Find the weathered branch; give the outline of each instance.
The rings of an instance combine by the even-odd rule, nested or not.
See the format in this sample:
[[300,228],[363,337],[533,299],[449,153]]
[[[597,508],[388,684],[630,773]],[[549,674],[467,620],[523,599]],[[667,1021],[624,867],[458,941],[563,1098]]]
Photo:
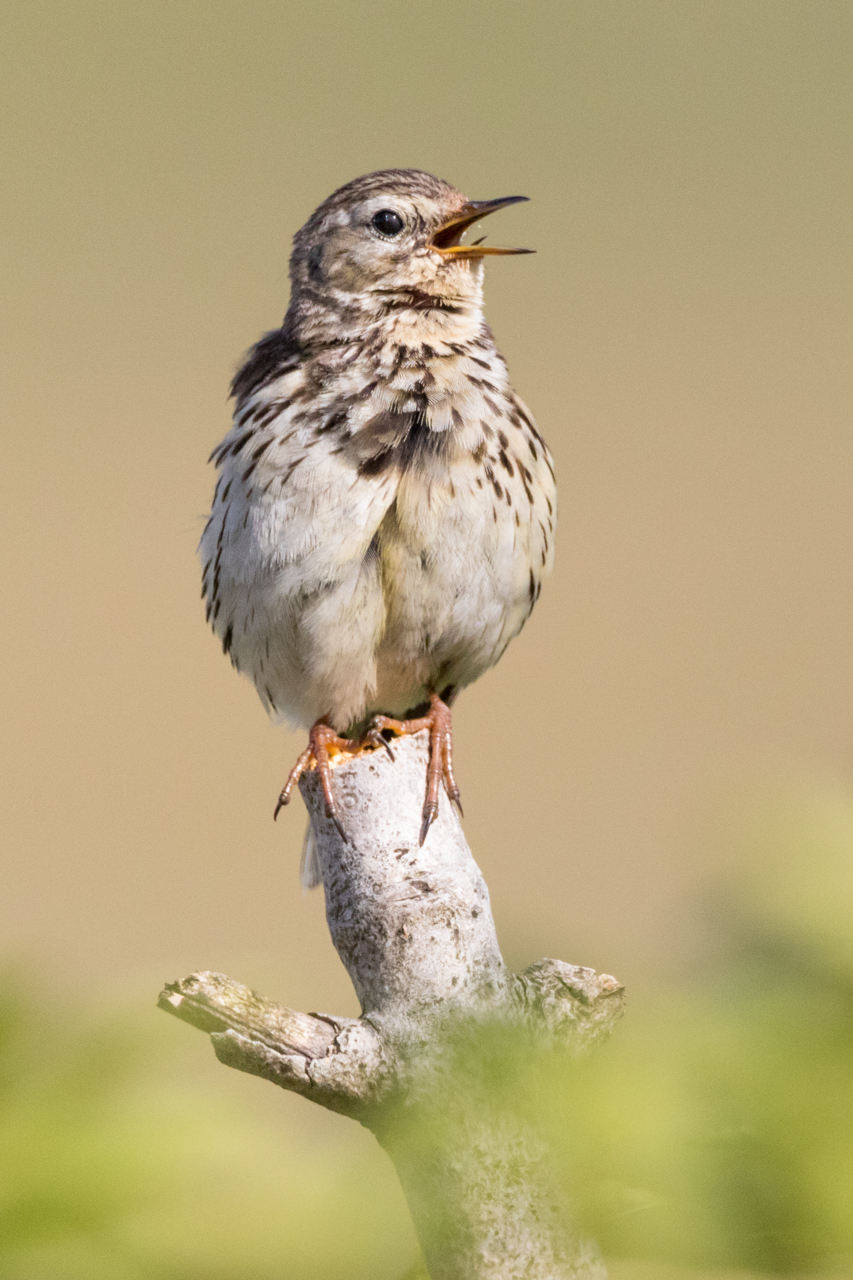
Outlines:
[[554,1196],[544,1148],[524,1125],[484,1109],[461,1081],[448,1027],[495,1020],[581,1052],[607,1033],[622,1011],[622,988],[614,978],[555,960],[542,960],[515,977],[506,970],[497,943],[486,885],[470,853],[455,812],[442,796],[438,817],[423,848],[417,844],[427,755],[426,735],[396,742],[394,762],[384,751],[340,762],[333,777],[349,839],[344,841],[326,814],[317,777],[307,774],[300,784],[313,824],[324,881],[327,919],[334,943],[363,1004],[359,1020],[303,1013],[275,1004],[220,974],[200,973],[164,989],[159,1006],[209,1033],[219,1060],[300,1093],[371,1127],[394,1161],[406,1193],[433,1280],[539,1280],[604,1274],[589,1248],[575,1239]]
[[357,1117],[375,1101],[386,1075],[382,1043],[375,1029],[362,1020],[302,1013],[277,1004],[219,973],[202,972],[164,988],[158,1006],[210,1035],[217,1057],[225,1064],[262,1077],[313,1099],[328,1108]]

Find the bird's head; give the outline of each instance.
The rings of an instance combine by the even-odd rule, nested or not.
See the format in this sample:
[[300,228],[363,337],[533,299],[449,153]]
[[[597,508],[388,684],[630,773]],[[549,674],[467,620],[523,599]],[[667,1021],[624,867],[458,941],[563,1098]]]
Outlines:
[[291,265],[293,304],[310,329],[312,311],[338,313],[345,328],[405,310],[442,313],[479,313],[482,303],[482,263],[485,256],[527,253],[531,250],[497,248],[478,241],[466,244],[462,238],[482,217],[527,198],[516,196],[473,202],[447,183],[419,170],[388,170],[365,175],[340,188],[321,204],[295,237]]

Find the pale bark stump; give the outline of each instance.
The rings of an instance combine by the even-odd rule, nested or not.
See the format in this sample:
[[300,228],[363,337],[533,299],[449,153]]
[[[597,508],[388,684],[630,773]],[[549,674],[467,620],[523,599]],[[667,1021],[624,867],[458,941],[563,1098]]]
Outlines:
[[349,841],[344,842],[326,814],[317,776],[307,773],[300,785],[316,833],[331,937],[363,1005],[360,1019],[301,1013],[276,1004],[223,975],[202,972],[164,989],[159,1006],[210,1034],[218,1058],[226,1064],[260,1076],[365,1124],[387,1150],[400,1177],[432,1280],[601,1280],[605,1273],[593,1247],[575,1238],[555,1190],[542,1141],[518,1119],[472,1104],[472,1095],[455,1076],[447,1026],[502,1018],[538,1041],[548,1035],[579,1052],[607,1033],[622,1010],[623,989],[614,978],[555,960],[542,960],[518,975],[508,973],[499,951],[485,883],[471,855],[455,812],[442,793],[438,816],[422,848],[417,846],[427,758],[427,734],[394,742],[395,761],[382,751],[342,761],[333,770]]

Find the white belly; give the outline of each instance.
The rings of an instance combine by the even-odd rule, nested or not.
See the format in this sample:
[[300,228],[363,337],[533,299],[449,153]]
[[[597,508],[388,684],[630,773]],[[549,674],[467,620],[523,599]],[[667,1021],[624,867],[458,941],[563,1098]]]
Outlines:
[[324,717],[341,732],[378,710],[399,715],[448,686],[466,686],[497,661],[530,612],[552,557],[553,479],[547,454],[518,401],[509,399],[494,428],[487,425],[488,405],[469,404],[464,426],[428,437],[424,454],[392,460],[385,466],[362,465],[360,453],[343,454],[339,437],[300,423],[294,409],[244,440],[237,423],[220,451],[221,481],[201,546],[209,616],[234,664],[252,678],[271,715],[307,726]]

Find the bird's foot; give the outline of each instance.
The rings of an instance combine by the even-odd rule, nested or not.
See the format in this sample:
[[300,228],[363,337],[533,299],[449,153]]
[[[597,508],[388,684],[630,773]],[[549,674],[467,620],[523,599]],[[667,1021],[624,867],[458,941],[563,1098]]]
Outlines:
[[305,770],[316,769],[319,775],[327,812],[344,842],[348,839],[333,792],[331,774],[331,760],[338,755],[353,756],[368,748],[384,748],[393,756],[389,745],[382,736],[381,732],[371,724],[360,739],[347,739],[338,735],[335,730],[323,722],[318,722],[310,729],[308,745],[298,758],[290,773],[278,799],[274,813],[275,820],[281,808],[289,803],[295,787]]
[[419,844],[423,845],[429,830],[438,813],[439,787],[443,779],[449,799],[462,817],[460,794],[453,772],[452,749],[452,725],[450,707],[434,692],[430,697],[430,711],[425,717],[401,721],[382,715],[375,716],[370,723],[366,736],[375,742],[376,736],[383,742],[382,731],[389,730],[397,736],[414,734],[428,728],[430,735],[430,755],[427,773],[426,795],[422,815]]

